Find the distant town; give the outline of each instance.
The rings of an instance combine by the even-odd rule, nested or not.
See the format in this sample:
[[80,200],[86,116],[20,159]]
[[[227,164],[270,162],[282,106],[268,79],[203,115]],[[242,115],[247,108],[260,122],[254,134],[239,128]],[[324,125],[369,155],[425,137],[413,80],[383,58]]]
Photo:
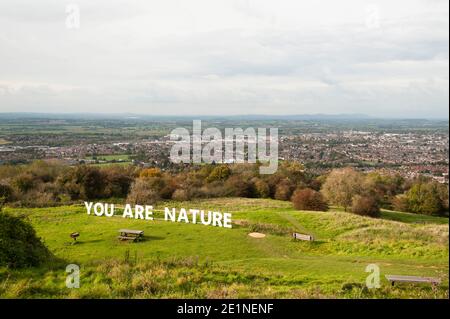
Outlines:
[[[429,177],[441,183],[448,183],[448,158],[449,146],[448,121],[411,121],[389,120],[371,121],[369,126],[355,120],[321,120],[295,121],[245,120],[234,119],[226,121],[214,121],[215,125],[224,126],[229,125],[247,127],[280,127],[279,148],[279,159],[300,162],[312,172],[319,174],[338,167],[353,166],[362,171],[382,170],[411,178],[421,175]],[[73,165],[83,163],[93,165],[109,165],[116,164],[149,167],[169,168],[174,165],[169,161],[169,152],[173,143],[168,136],[173,127],[186,125],[187,121],[136,121],[132,119],[120,120],[116,119],[104,120],[98,119],[89,121],[72,119],[4,119],[0,118],[0,163],[20,164],[39,159],[58,159]]]

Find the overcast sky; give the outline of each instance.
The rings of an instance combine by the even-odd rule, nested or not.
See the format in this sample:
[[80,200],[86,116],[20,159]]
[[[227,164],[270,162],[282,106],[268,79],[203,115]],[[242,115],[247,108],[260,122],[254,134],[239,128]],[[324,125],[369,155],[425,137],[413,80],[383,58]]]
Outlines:
[[[448,117],[449,90],[449,19],[448,0],[328,1],[269,0],[73,0],[0,0],[0,112],[127,112],[166,115],[359,113],[387,117]],[[79,28],[77,28],[77,9],[79,9]]]

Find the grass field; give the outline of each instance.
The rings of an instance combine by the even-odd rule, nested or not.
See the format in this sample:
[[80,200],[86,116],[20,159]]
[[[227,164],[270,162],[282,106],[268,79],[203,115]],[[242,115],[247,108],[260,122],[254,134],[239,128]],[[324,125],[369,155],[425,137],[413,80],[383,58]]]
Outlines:
[[[127,166],[132,164],[132,162],[129,155],[123,154],[120,154],[116,155],[99,155],[95,157],[95,159],[99,161],[100,162],[91,164],[89,165],[93,166],[101,167],[116,166]],[[93,160],[94,158],[93,156],[90,156],[86,158],[89,160]]]
[[[124,219],[120,216],[110,218],[87,215],[84,206],[68,206],[52,208],[27,209],[5,208],[7,212],[27,216],[44,242],[59,260],[38,268],[19,270],[0,269],[0,297],[44,298],[61,297],[86,298],[240,298],[266,297],[273,298],[448,298],[448,219],[388,211],[383,211],[381,219],[362,217],[339,211],[321,212],[294,211],[289,202],[259,199],[218,199],[160,203],[156,209],[166,206],[204,209],[213,208],[232,213],[233,229],[181,223],[173,223],[160,220],[148,221]],[[428,285],[401,284],[391,287],[384,278],[386,274],[432,276],[441,278],[444,282],[436,289]],[[77,263],[81,268],[81,286],[78,290],[65,288],[65,264]],[[117,240],[117,231],[121,228],[145,230],[145,241],[137,243],[124,243]],[[368,290],[364,283],[368,275],[365,271],[367,264],[378,264],[381,274],[381,288]],[[294,241],[289,235],[292,231],[314,234],[315,242]],[[69,234],[76,231],[80,233],[79,243],[72,245]],[[253,231],[265,233],[265,238],[252,238],[247,235]]]

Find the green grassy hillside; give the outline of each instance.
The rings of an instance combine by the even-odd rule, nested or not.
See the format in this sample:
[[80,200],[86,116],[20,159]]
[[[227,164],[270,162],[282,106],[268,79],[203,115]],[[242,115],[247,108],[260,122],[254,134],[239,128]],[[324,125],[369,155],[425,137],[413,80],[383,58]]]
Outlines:
[[[33,209],[4,209],[13,214],[26,215],[51,251],[61,260],[39,268],[22,270],[0,269],[0,297],[73,297],[100,298],[104,297],[123,298],[171,298],[175,297],[238,298],[264,297],[273,298],[448,298],[448,219],[388,211],[384,211],[380,219],[362,217],[339,211],[321,212],[303,212],[293,210],[289,202],[258,199],[226,199],[162,203],[158,205],[159,210],[166,205],[189,208],[214,209],[233,213],[233,229],[180,223],[173,223],[160,220],[148,221],[124,219],[119,216],[108,218],[87,215],[84,206],[73,206]],[[437,290],[427,285],[401,284],[391,287],[384,278],[384,274],[433,276],[442,278],[443,282]],[[81,268],[81,286],[78,290],[65,288],[65,264],[77,263]],[[381,289],[365,289],[366,269],[367,264],[378,264],[381,272]],[[120,228],[145,230],[145,241],[137,243],[119,242],[116,237]],[[295,241],[289,236],[292,231],[307,233],[316,237],[314,242]],[[80,232],[79,243],[72,245],[69,233]],[[247,234],[254,231],[266,234],[265,238],[251,238]]]

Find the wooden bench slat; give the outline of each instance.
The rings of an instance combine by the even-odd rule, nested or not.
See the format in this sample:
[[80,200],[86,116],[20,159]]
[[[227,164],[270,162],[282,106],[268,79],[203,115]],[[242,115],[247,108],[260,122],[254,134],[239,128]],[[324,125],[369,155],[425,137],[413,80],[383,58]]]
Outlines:
[[408,282],[427,283],[440,283],[441,281],[439,278],[427,277],[412,276],[396,275],[387,275],[385,276],[388,281],[395,282]]
[[117,232],[122,233],[132,234],[136,234],[140,235],[144,233],[144,231],[140,230],[123,229],[121,229]]
[[116,237],[121,240],[130,240],[134,241],[138,238],[137,237],[121,236]]
[[313,236],[309,235],[302,234],[296,233],[291,234],[293,235],[294,239],[306,240],[307,241],[312,241],[314,240]]
[[140,241],[144,236],[144,231],[140,230],[122,229],[121,228],[118,232],[120,233],[120,236],[116,237],[120,240]]

